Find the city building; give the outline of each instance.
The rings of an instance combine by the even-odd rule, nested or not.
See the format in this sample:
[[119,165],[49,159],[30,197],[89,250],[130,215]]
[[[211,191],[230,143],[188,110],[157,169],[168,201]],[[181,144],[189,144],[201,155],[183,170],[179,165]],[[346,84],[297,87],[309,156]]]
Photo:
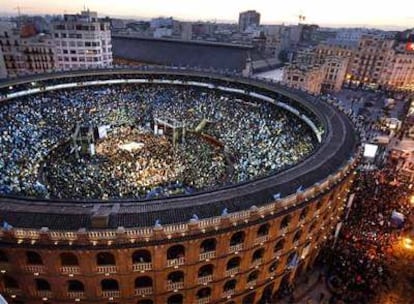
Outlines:
[[180,38],[183,40],[191,40],[192,38],[192,23],[190,22],[181,22],[180,26],[181,26],[180,34]]
[[414,50],[412,51],[406,48],[406,43],[399,43],[394,45],[392,49],[389,53],[388,60],[386,61],[384,70],[381,76],[380,84],[384,87],[393,89],[393,88],[401,90],[409,90],[414,91]]
[[110,24],[99,19],[96,12],[92,12],[88,11],[82,11],[81,14],[65,14],[62,20],[56,20],[52,22],[53,38],[56,46],[57,62],[57,68],[66,70],[73,69],[84,69],[91,68],[108,67],[112,66],[112,48]]
[[238,21],[239,27],[239,32],[243,32],[250,27],[256,27],[260,25],[260,13],[257,12],[253,10],[248,10],[250,11],[241,12],[239,15],[239,23]]
[[[191,85],[237,93],[237,99],[243,94],[276,104],[293,113],[314,127],[312,132],[323,137],[313,156],[286,171],[275,173],[257,180],[205,192],[141,202],[130,200],[113,200],[84,202],[47,200],[0,196],[0,215],[4,222],[0,242],[0,291],[10,303],[40,304],[47,303],[103,303],[142,304],[163,303],[172,304],[241,303],[246,304],[271,302],[277,293],[293,283],[312,267],[323,245],[329,240],[333,241],[341,217],[346,211],[346,203],[361,157],[358,135],[350,118],[342,111],[326,102],[315,100],[312,96],[297,93],[279,85],[250,80],[233,79],[229,76],[179,70],[102,70],[97,71],[67,72],[64,80],[52,74],[41,78],[17,79],[0,84],[0,93],[8,92],[11,85],[15,94],[27,89],[27,81],[34,81],[39,89],[46,91],[52,85],[57,95],[56,85],[62,82],[76,86],[98,85],[105,87],[109,81],[136,80],[137,84],[149,81],[172,85],[182,82]],[[6,94],[3,98],[13,104],[15,95]]]
[[322,84],[324,77],[324,69],[323,65],[313,64],[296,63],[292,63],[284,67],[283,82],[287,84],[290,87],[303,90],[312,94],[318,94],[321,92]]
[[374,86],[378,86],[381,82],[386,65],[389,60],[392,60],[392,54],[390,53],[394,44],[394,40],[388,39],[384,39],[380,36],[372,35],[365,35],[367,36],[362,36],[351,60],[348,69],[347,78],[351,83]]
[[0,44],[2,51],[3,55],[3,59],[7,73],[7,77],[15,77],[19,75],[23,75],[25,72],[25,65],[22,53],[20,51],[20,33],[17,24],[10,22],[0,22]]
[[1,61],[3,62],[6,72],[0,73],[4,77],[15,77],[28,74],[49,72],[54,70],[56,67],[55,46],[52,37],[48,34],[38,33],[34,26],[30,25],[23,25],[19,29],[15,23],[0,23],[0,45],[3,53]]
[[341,89],[345,78],[349,60],[352,55],[352,51],[346,48],[333,45],[320,44],[315,47],[307,48],[300,50],[297,54],[293,64],[288,65],[285,69],[284,80],[288,85],[297,88],[301,88],[312,93],[317,94],[323,92],[336,92]]
[[49,35],[41,34],[37,35],[29,38],[21,39],[21,52],[24,56],[25,66],[26,73],[32,74],[33,73],[40,73],[51,72],[55,69],[56,65],[56,54],[54,42],[53,38]]
[[408,49],[406,43],[397,41],[388,37],[371,35],[362,37],[349,65],[346,79],[351,83],[359,85],[365,85],[373,87],[381,87],[393,90],[414,90],[414,52]]

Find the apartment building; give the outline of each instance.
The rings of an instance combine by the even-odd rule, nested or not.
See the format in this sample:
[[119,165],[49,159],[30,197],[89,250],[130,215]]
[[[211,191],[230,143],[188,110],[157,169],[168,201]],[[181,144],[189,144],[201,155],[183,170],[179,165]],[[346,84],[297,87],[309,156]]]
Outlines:
[[7,22],[2,22],[0,25],[0,46],[1,50],[0,57],[0,78],[11,77],[15,77],[28,74],[50,72],[55,68],[55,47],[51,36],[43,33],[39,34],[35,31],[33,26],[29,25],[18,27],[15,23]]
[[63,20],[57,20],[52,23],[53,38],[55,42],[57,57],[57,67],[64,70],[75,69],[81,69],[105,67],[112,67],[112,49],[110,23],[99,19],[96,12],[93,12],[89,11],[82,11],[81,14],[65,14]]

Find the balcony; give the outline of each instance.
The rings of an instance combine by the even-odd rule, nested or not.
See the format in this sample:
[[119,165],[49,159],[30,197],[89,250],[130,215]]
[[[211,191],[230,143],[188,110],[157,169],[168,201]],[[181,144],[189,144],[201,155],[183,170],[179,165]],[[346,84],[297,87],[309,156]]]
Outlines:
[[21,289],[17,288],[5,288],[4,293],[8,295],[21,295],[22,293]]
[[116,273],[117,271],[117,267],[114,265],[106,265],[102,266],[97,266],[97,272],[100,273]]
[[222,295],[223,298],[228,298],[234,295],[235,293],[235,289],[231,289],[224,291]]
[[66,274],[80,274],[80,267],[78,266],[62,266],[60,269],[61,273]]
[[226,270],[226,275],[227,277],[237,274],[239,271],[239,267],[236,267]]
[[287,233],[288,231],[288,226],[284,226],[286,227],[281,228],[279,232],[279,235],[282,235]]
[[102,297],[106,297],[110,298],[111,297],[116,298],[120,297],[120,291],[118,290],[105,290],[107,291],[102,291]]
[[197,299],[197,304],[206,304],[210,303],[211,298],[209,295],[208,297],[204,297],[204,298]]
[[152,269],[152,263],[136,263],[132,265],[132,268],[135,273],[136,272],[141,271],[139,272],[147,271],[151,271]]
[[247,282],[247,286],[250,288],[252,288],[256,285],[257,281],[258,280],[254,280]]
[[251,267],[254,267],[259,265],[262,264],[262,260],[264,259],[260,258],[258,259],[256,259],[252,262]]
[[142,296],[151,295],[153,292],[153,288],[151,287],[145,287],[143,288],[135,288],[135,295],[138,296]]
[[199,258],[200,261],[205,261],[203,260],[211,259],[215,258],[215,251],[210,251],[206,252],[200,253]]
[[185,258],[183,257],[179,258],[173,259],[168,259],[167,262],[167,267],[177,266],[182,265],[184,265],[185,261]]
[[46,298],[51,298],[52,296],[52,291],[48,290],[38,290],[36,291],[35,292],[35,293],[37,297]]
[[260,236],[255,239],[255,245],[261,244],[268,241],[269,237],[268,235],[263,235],[265,236]]
[[11,264],[7,262],[3,262],[1,263],[0,264],[0,270],[10,271],[11,267]]
[[278,249],[280,250],[275,251],[274,255],[275,257],[276,258],[281,256],[283,252],[283,249]]
[[69,291],[67,294],[68,297],[72,299],[76,299],[77,298],[81,299],[85,298],[85,292],[83,291]]
[[213,276],[212,275],[208,275],[206,276],[198,277],[198,284],[206,284],[212,281],[213,280]]
[[45,273],[45,266],[43,265],[25,265],[24,267],[27,272],[36,273]]
[[233,245],[229,247],[229,253],[232,253],[240,251],[243,249],[243,244],[241,243],[239,244]]
[[174,282],[168,281],[167,286],[167,290],[169,291],[183,289],[184,287],[184,283],[183,281],[179,282]]

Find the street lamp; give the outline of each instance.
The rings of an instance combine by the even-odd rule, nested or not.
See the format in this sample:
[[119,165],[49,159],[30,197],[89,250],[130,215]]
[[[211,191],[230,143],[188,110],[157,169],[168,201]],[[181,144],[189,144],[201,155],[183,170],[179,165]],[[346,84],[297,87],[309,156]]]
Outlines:
[[414,243],[412,239],[408,237],[405,237],[403,240],[404,247],[407,249],[414,249]]
[[414,206],[414,195],[410,196],[410,197],[409,201],[412,206]]

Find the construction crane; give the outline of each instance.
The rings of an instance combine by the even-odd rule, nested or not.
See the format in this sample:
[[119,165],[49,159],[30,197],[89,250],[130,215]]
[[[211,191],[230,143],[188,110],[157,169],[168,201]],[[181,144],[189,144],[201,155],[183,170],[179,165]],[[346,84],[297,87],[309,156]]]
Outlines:
[[31,7],[23,7],[19,5],[16,7],[14,7],[14,10],[17,10],[18,16],[19,18],[21,15],[21,10],[24,9],[31,9]]

